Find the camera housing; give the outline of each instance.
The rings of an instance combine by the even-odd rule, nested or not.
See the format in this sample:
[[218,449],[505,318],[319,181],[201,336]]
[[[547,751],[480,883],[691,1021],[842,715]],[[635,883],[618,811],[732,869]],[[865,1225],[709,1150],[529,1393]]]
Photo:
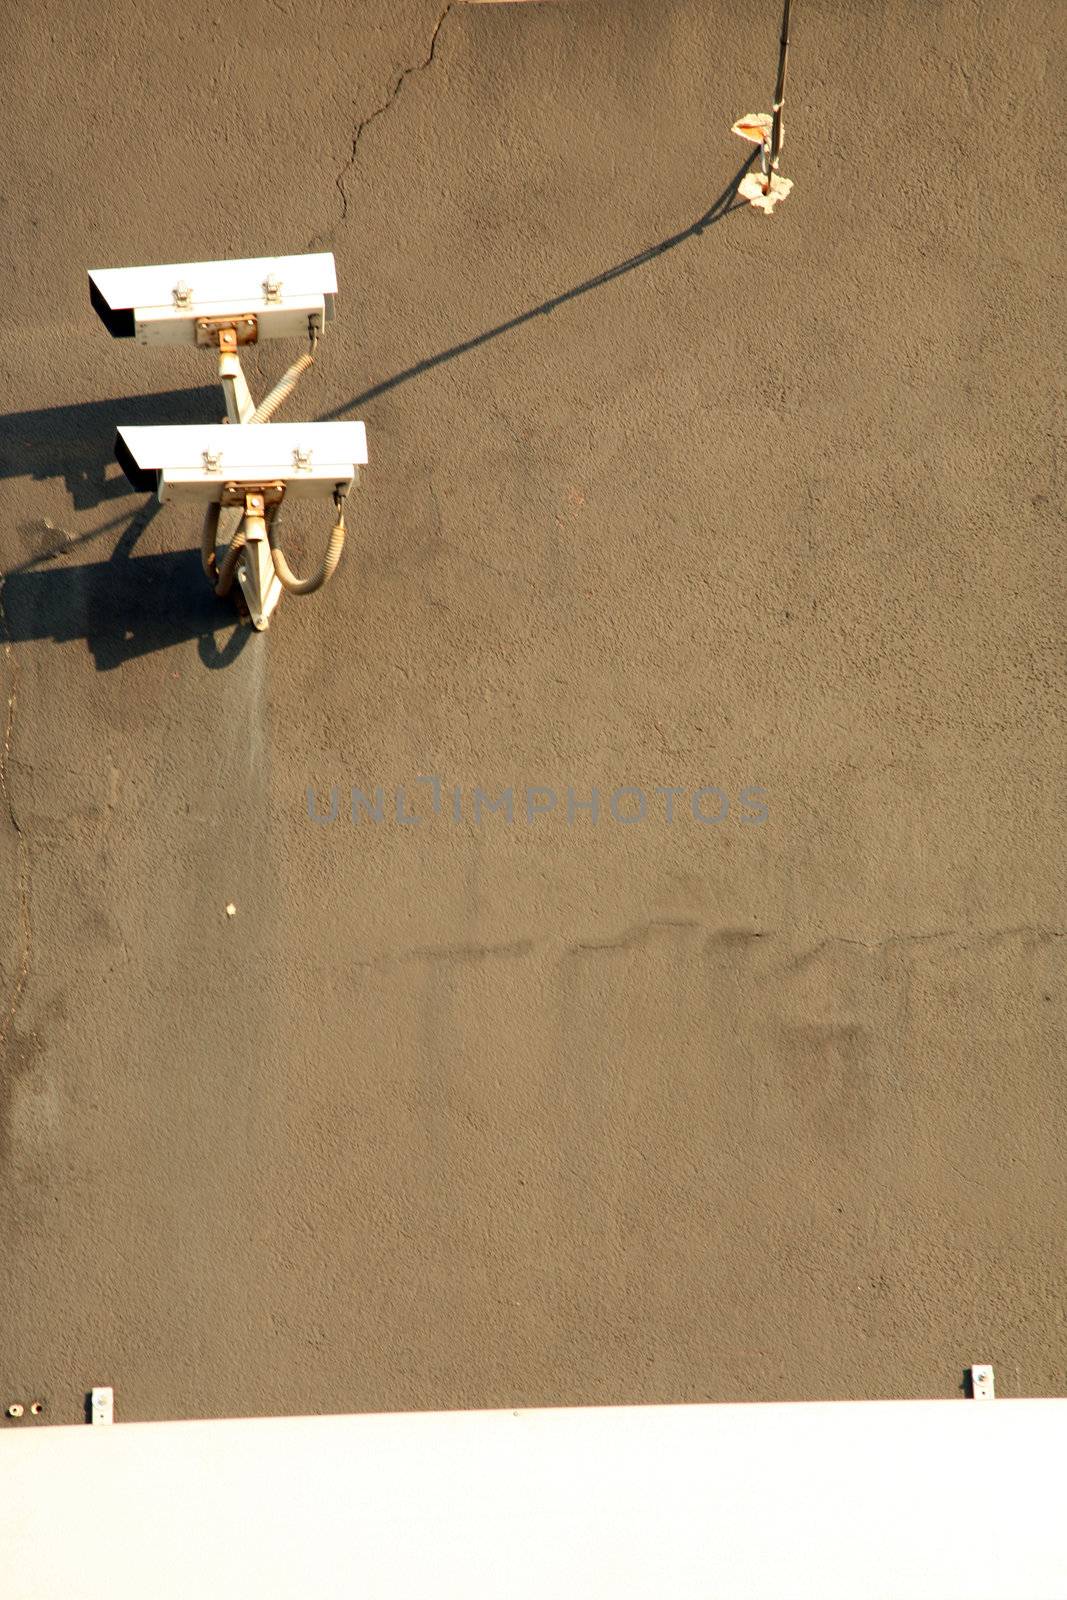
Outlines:
[[359,421],[314,423],[209,424],[201,426],[130,426],[117,429],[115,455],[133,489],[155,493],[161,504],[168,501],[234,504],[234,487],[243,495],[245,489],[280,488],[287,498],[326,498],[351,491],[368,459],[365,424]]
[[312,254],[89,271],[90,302],[114,338],[133,338],[142,345],[188,344],[217,347],[219,330],[234,328],[238,345],[270,339],[306,336],[312,328],[320,332],[333,317],[337,285],[333,252]]

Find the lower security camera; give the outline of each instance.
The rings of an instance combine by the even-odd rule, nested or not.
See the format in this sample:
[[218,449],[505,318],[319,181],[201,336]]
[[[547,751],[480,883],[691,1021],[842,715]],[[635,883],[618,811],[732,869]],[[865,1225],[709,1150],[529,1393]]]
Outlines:
[[137,490],[156,493],[159,501],[188,501],[233,503],[234,491],[271,485],[284,490],[285,499],[348,494],[368,460],[365,424],[354,422],[180,426],[133,426],[118,428],[115,455],[131,485]]

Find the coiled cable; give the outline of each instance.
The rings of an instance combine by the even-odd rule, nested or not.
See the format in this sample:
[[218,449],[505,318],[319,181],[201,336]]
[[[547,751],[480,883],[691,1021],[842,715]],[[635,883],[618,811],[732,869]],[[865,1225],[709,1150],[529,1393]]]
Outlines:
[[232,587],[239,559],[246,543],[243,521],[226,551],[220,568],[218,564],[217,551],[218,527],[222,508],[220,503],[215,502],[208,505],[203,526],[201,544],[201,557],[203,569],[216,595],[221,598],[229,594]]
[[342,496],[335,492],[334,499],[338,516],[329,537],[325,557],[319,571],[309,578],[301,579],[294,574],[277,539],[275,525],[279,506],[269,507],[266,518],[267,536],[275,571],[282,586],[287,592],[302,595],[313,593],[325,585],[333,575],[340,560],[344,545],[346,532]]
[[255,410],[251,419],[252,423],[263,423],[269,420],[294,390],[299,379],[314,363],[318,339],[318,330],[313,325],[310,330],[310,350],[295,361]]

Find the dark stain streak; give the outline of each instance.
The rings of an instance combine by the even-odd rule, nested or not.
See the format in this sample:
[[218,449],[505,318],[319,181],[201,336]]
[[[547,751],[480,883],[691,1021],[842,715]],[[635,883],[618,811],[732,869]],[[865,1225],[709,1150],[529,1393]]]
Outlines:
[[[347,971],[356,972],[413,963],[472,964],[495,958],[558,957],[562,959],[613,954],[647,948],[658,935],[705,934],[700,948],[703,956],[748,954],[777,935],[771,931],[730,928],[708,929],[705,923],[690,919],[651,918],[628,927],[614,936],[587,939],[564,945],[556,941],[527,938],[496,944],[419,945],[347,962]],[[936,933],[896,934],[871,942],[835,936],[824,939],[776,969],[776,975],[798,972],[822,958],[834,946],[852,947],[877,956],[894,945],[935,942],[956,936],[950,931]],[[1045,943],[1067,937],[1065,931],[1042,928],[1009,928],[973,936],[961,948],[995,943],[1012,937],[1034,943]],[[833,1036],[837,1045],[848,1036],[848,1029],[838,1029]]]
[[0,1161],[6,1164],[12,1153],[11,1116],[18,1087],[25,1080],[31,1078],[44,1051],[36,1035],[24,1035],[12,1028],[0,1053]]
[[420,961],[470,964],[491,958],[511,958],[527,956],[535,950],[534,942],[528,939],[500,945],[486,945],[478,944],[435,947],[417,947],[400,955],[397,959],[405,962]]
[[959,950],[963,951],[1012,939],[1019,939],[1028,944],[1045,944],[1067,937],[1067,931],[1037,926],[1014,926],[1007,928],[973,932],[963,929],[948,929],[914,933],[892,933],[879,940],[868,941],[840,936],[828,936],[790,960],[782,970],[799,971],[823,957],[835,946],[857,949],[873,955],[882,955],[894,947],[941,942],[956,939],[960,940]]
[[700,931],[702,924],[694,920],[649,919],[645,922],[635,924],[616,937],[598,941],[579,942],[569,946],[564,953],[568,956],[628,950],[646,943],[654,934],[661,931],[676,932]]
[[759,930],[726,928],[709,934],[705,944],[706,949],[720,948],[726,951],[740,951],[761,940],[771,937],[765,930]]

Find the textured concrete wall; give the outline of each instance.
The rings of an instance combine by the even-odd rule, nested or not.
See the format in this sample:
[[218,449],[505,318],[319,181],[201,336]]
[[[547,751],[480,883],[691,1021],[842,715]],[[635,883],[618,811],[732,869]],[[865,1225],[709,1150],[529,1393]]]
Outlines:
[[[492,7],[403,0],[216,10],[119,2],[10,18],[0,346],[4,653],[0,1372],[10,1398],[47,1397],[49,1419],[77,1421],[85,1389],[109,1381],[124,1418],[386,1408],[953,1394],[970,1360],[993,1360],[1000,1394],[1064,1393],[1064,799],[1062,140],[1062,34],[1055,5],[797,3],[782,167],[796,189],[772,219],[723,203],[747,153],[729,125],[771,100],[778,6],[635,0]],[[333,248],[342,282],[338,317],[289,415],[364,417],[372,458],[342,570],[323,596],[285,601],[268,636],[236,638],[198,573],[196,516],[169,508],[147,520],[107,463],[116,423],[216,418],[210,359],[110,342],[87,306],[87,267]],[[540,784],[561,797],[553,814],[473,817],[473,790]],[[386,791],[383,822],[308,819],[307,785],[325,808],[331,787]],[[649,817],[627,826],[606,810],[619,784],[648,793]],[[293,515],[290,555],[309,565],[328,529]],[[690,810],[702,785],[725,790],[731,815],[706,826]],[[249,364],[258,393],[288,355],[265,345]],[[766,790],[766,821],[743,821],[739,794]],[[401,785],[422,822],[398,823],[389,796]],[[566,787],[604,807],[566,818]],[[670,824],[659,785],[684,788]]]

